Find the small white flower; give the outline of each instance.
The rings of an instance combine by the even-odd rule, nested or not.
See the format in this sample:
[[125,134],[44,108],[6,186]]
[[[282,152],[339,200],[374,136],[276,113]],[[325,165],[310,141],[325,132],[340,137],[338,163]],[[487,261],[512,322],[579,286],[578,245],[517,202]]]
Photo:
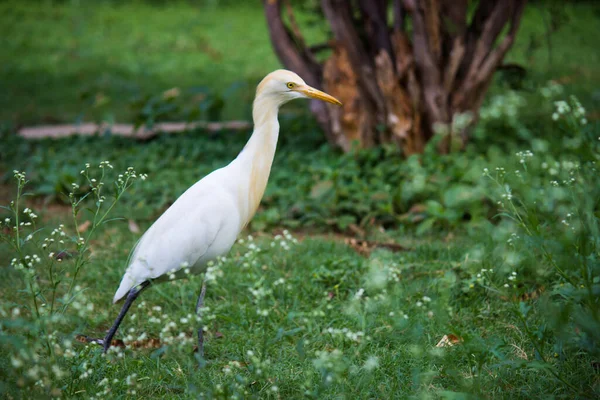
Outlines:
[[370,356],[365,362],[363,368],[368,371],[371,371],[375,369],[379,366],[379,362],[378,357],[374,356]]

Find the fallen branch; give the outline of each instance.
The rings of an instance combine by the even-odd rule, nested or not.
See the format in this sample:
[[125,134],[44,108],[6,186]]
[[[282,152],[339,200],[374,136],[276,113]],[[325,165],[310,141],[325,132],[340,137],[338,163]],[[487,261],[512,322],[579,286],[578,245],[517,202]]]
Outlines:
[[61,138],[76,135],[80,135],[109,134],[134,138],[138,140],[147,140],[157,135],[162,132],[167,133],[171,133],[182,132],[191,130],[200,129],[210,132],[217,132],[223,130],[243,131],[251,129],[252,125],[249,121],[228,121],[224,122],[194,122],[190,123],[178,122],[173,122],[157,123],[150,129],[145,127],[141,127],[136,130],[133,124],[99,124],[91,123],[56,125],[50,125],[21,128],[18,132],[19,135],[27,139],[52,138]]

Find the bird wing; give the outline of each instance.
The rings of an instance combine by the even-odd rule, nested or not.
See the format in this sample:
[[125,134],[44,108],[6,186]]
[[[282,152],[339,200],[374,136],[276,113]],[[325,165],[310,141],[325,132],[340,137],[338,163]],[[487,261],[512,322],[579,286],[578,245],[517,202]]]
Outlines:
[[131,288],[145,281],[156,279],[179,269],[186,263],[189,267],[201,268],[211,259],[229,250],[238,234],[233,227],[236,221],[236,209],[234,201],[229,193],[202,180],[185,192],[145,233],[134,250],[128,267],[113,300],[115,303],[126,295]]

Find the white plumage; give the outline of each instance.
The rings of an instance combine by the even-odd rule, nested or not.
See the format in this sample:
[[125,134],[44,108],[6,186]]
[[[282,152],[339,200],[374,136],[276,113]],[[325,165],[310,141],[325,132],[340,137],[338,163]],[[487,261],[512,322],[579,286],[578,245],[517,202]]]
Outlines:
[[[314,98],[340,105],[338,100],[309,86],[295,73],[285,70],[277,70],[266,76],[258,86],[253,107],[254,132],[243,150],[229,165],[214,171],[193,185],[176,200],[144,234],[133,251],[128,266],[113,300],[115,303],[127,295],[127,301],[110,331],[102,342],[106,350],[129,306],[148,283],[161,281],[174,271],[179,278],[183,275],[182,267],[187,265],[191,273],[197,274],[204,271],[208,262],[229,252],[238,235],[252,218],[258,207],[266,187],[274,156],[279,132],[277,114],[280,106],[294,98]],[[141,284],[141,289],[135,290]]]

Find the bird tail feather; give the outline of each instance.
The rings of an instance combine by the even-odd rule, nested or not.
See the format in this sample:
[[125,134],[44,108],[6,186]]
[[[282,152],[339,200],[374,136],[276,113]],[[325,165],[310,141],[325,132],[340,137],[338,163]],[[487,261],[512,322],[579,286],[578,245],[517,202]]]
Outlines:
[[136,284],[132,277],[131,277],[126,273],[123,278],[114,296],[113,300],[113,304],[117,303],[119,301],[128,294],[128,293]]

